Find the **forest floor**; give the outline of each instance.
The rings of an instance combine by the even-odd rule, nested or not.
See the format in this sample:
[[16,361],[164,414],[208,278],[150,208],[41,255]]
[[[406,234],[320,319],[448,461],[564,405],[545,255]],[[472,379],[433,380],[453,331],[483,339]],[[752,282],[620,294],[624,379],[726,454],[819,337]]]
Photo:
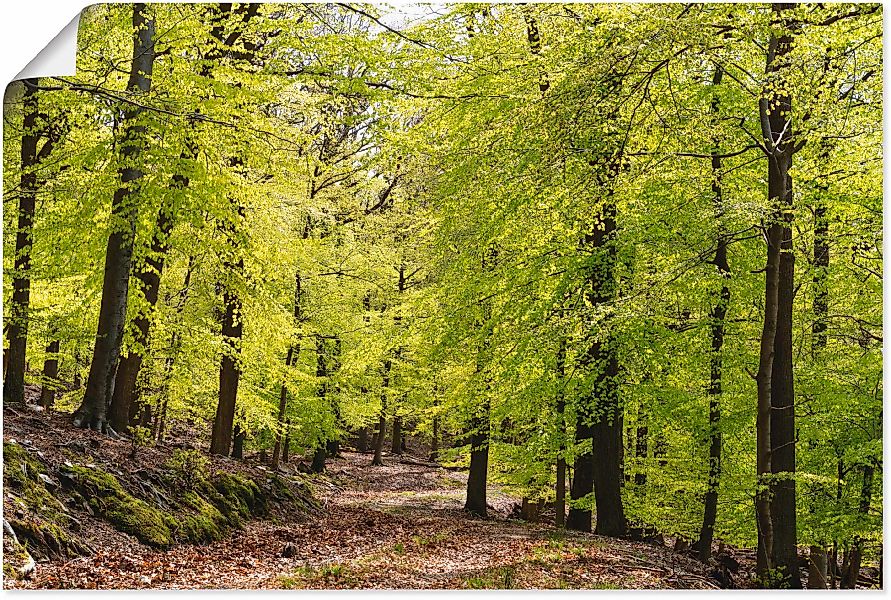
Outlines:
[[[263,519],[250,521],[224,539],[204,545],[185,544],[163,549],[152,549],[98,521],[83,531],[84,539],[94,551],[93,555],[39,562],[31,579],[4,581],[5,588],[180,588],[306,588],[325,589],[348,588],[673,588],[678,589],[719,588],[705,566],[664,546],[554,530],[553,525],[532,523],[506,518],[518,500],[490,487],[490,520],[473,519],[462,511],[466,477],[464,473],[431,466],[413,457],[385,456],[385,467],[370,467],[370,455],[344,451],[343,456],[329,461],[327,473],[312,481],[323,510],[314,516],[276,512]],[[76,431],[57,431],[67,426],[66,416],[17,416],[5,412],[4,437],[28,435],[26,442],[51,452],[49,441],[70,438]],[[130,444],[106,439],[91,443],[105,453],[126,451]],[[86,443],[99,435],[92,432],[82,432]],[[158,458],[149,452],[142,461],[147,463]]]

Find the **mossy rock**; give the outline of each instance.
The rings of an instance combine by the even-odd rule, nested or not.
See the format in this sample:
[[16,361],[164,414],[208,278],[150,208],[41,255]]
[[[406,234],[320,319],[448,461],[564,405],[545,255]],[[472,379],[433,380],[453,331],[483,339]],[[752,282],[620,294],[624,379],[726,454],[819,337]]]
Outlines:
[[[239,516],[245,518],[252,516],[264,515],[267,511],[267,499],[258,486],[254,481],[231,473],[219,473],[212,480],[213,486],[226,502],[228,511],[236,511]],[[219,507],[225,512],[224,507]]]
[[4,442],[4,479],[6,486],[5,491],[15,502],[40,521],[57,529],[69,525],[71,521],[63,504],[46,486],[42,478],[49,480],[46,467],[25,448],[15,442]]
[[65,528],[51,522],[38,518],[26,518],[19,520],[13,519],[9,521],[10,525],[21,543],[25,545],[36,558],[68,558],[89,553],[90,549],[71,535]]
[[4,468],[3,475],[5,480],[11,484],[20,487],[25,485],[30,482],[36,481],[39,473],[43,472],[43,465],[35,458],[23,447],[17,443],[10,441],[3,441],[4,463]]
[[87,498],[90,506],[120,530],[133,535],[143,543],[156,547],[167,547],[175,541],[173,532],[181,526],[174,517],[162,510],[154,507],[128,493],[114,476],[95,466],[74,465],[61,467],[63,472],[73,479],[80,492]]
[[240,525],[239,521],[232,522],[215,506],[196,492],[188,492],[183,499],[184,506],[190,509],[191,514],[180,516],[180,527],[177,533],[177,538],[194,543],[203,543],[220,540],[231,528]]
[[[314,513],[322,509],[315,497],[314,490],[311,484],[299,478],[293,477],[285,478],[273,473],[268,476],[265,483],[265,487],[269,488],[273,496],[280,501],[287,502],[299,508],[303,512],[308,513]],[[289,484],[289,483],[297,487],[296,494]]]

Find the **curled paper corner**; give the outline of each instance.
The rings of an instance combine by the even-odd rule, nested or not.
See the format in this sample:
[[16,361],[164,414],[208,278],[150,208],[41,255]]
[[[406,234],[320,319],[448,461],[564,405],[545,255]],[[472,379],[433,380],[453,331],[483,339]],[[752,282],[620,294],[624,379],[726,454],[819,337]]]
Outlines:
[[37,78],[41,77],[74,75],[76,71],[77,36],[80,17],[79,11],[70,22],[16,75],[14,79]]

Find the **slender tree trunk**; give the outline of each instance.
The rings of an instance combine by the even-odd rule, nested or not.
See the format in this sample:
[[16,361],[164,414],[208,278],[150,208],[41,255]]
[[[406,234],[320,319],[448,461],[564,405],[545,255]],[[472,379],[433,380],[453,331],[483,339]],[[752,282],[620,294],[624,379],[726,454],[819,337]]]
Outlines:
[[[240,348],[243,330],[240,298],[227,288],[223,292],[224,311],[222,323],[223,351],[220,367],[218,403],[211,438],[211,453],[225,456],[229,454],[232,440],[237,394],[241,371],[240,364]],[[236,267],[240,273],[243,269],[243,259],[239,259]]]
[[372,464],[374,466],[383,466],[382,455],[383,443],[385,438],[386,428],[386,419],[382,414],[379,419],[377,432],[375,434],[374,454]]
[[[575,431],[575,439],[576,445],[583,444],[584,450],[576,456],[573,467],[573,476],[571,482],[570,495],[571,501],[578,501],[593,493],[593,457],[589,449],[593,433],[590,423],[590,414],[583,413],[584,406],[580,406]],[[574,506],[570,506],[566,523],[566,529],[590,532],[592,524],[591,510]]]
[[471,434],[470,438],[471,450],[470,470],[468,475],[466,500],[464,510],[472,515],[483,518],[487,517],[487,480],[489,433],[489,402],[487,397],[476,410],[471,421]]
[[[784,450],[780,465],[775,465],[774,449],[779,447],[775,435],[783,436],[789,418],[785,407],[792,384],[789,368],[791,356],[777,356],[778,351],[785,353],[787,349],[787,294],[792,273],[790,259],[782,260],[783,248],[791,249],[791,238],[786,235],[785,216],[792,217],[786,206],[791,207],[791,181],[788,176],[793,147],[789,142],[791,127],[791,101],[785,92],[775,93],[781,82],[782,57],[791,49],[791,36],[771,34],[767,59],[767,73],[773,84],[759,99],[759,111],[764,142],[768,152],[768,195],[773,213],[767,231],[767,262],[765,269],[764,321],[756,380],[758,391],[757,450],[758,491],[756,495],[756,509],[758,529],[758,551],[757,570],[760,576],[775,567],[789,568],[788,564],[779,565],[776,561],[778,556],[787,563],[789,525],[782,525],[781,539],[776,549],[774,507],[784,512],[788,505],[789,489],[768,483],[767,475],[787,470],[789,454]],[[773,8],[777,17],[786,6],[774,3]],[[778,490],[783,498],[779,503],[774,493],[773,502],[770,495]],[[775,432],[773,425],[782,425],[784,432]],[[774,408],[783,414],[773,415]],[[780,385],[782,389],[775,390],[774,385]],[[792,452],[794,472],[794,446]]]
[[564,388],[565,382],[565,366],[567,339],[561,336],[556,356],[556,375],[558,389],[556,395],[556,416],[559,442],[556,466],[555,511],[555,524],[557,528],[564,528],[566,521],[566,461],[565,457],[566,447],[565,398]]
[[780,585],[801,588],[797,550],[797,516],[795,475],[796,463],[792,330],[794,287],[794,256],[792,244],[793,195],[790,172],[794,147],[790,140],[793,129],[791,99],[782,73],[793,41],[788,31],[790,24],[781,13],[794,5],[774,4],[773,8],[777,18],[786,30],[774,40],[775,55],[768,65],[769,72],[776,77],[776,86],[766,107],[772,152],[769,161],[768,186],[771,200],[777,204],[777,217],[780,240],[777,282],[777,312],[771,380],[770,407],[771,470],[774,476],[772,490],[771,514],[773,530],[773,563],[785,579]]
[[[730,300],[730,290],[728,284],[731,272],[727,257],[728,237],[722,229],[718,234],[715,254],[712,261],[722,279],[722,283],[717,301],[711,310],[710,321],[711,342],[709,395],[709,460],[708,487],[705,495],[703,520],[697,545],[697,553],[700,560],[707,563],[711,556],[711,550],[717,514],[718,495],[721,472],[722,444],[721,423],[722,371],[723,364],[722,357],[725,329],[725,322]],[[719,152],[717,139],[715,139],[715,148],[712,154],[712,190],[716,216],[720,220],[724,212],[723,192],[721,181],[722,162]],[[713,87],[721,84],[723,73],[722,67],[716,67],[712,82]],[[717,120],[719,107],[716,95],[712,102],[712,113]]]
[[379,417],[378,429],[375,440],[374,454],[372,462],[372,466],[383,466],[382,456],[382,452],[385,439],[386,427],[387,394],[389,385],[392,363],[390,359],[385,359],[383,366],[383,372],[381,396],[381,409]]
[[[120,186],[114,195],[111,212],[110,232],[107,243],[103,287],[95,346],[83,402],[74,415],[74,425],[104,431],[108,430],[106,411],[112,396],[126,318],[130,270],[138,215],[139,180],[144,176],[140,164],[147,136],[144,110],[138,103],[123,105],[124,136],[119,145],[121,165],[119,169]],[[149,16],[146,3],[133,4],[133,56],[127,90],[134,95],[144,94],[150,91],[153,67],[156,53],[154,45],[155,23]]]
[[[157,304],[161,279],[169,246],[169,237],[174,224],[176,196],[189,185],[189,179],[181,174],[173,175],[169,198],[160,209],[157,215],[149,253],[145,258],[145,263],[136,276],[147,305],[146,311],[138,314],[133,320],[133,327],[135,348],[131,348],[119,364],[115,380],[114,390],[109,408],[109,421],[113,429],[122,431],[133,422],[132,416],[139,408],[139,389],[137,383],[144,357],[148,350],[151,313]],[[190,150],[182,153],[180,158],[184,160],[195,158],[195,152]]]
[[[821,351],[827,344],[827,321],[829,304],[828,271],[830,264],[829,233],[829,221],[825,196],[829,187],[824,184],[818,186],[814,212],[813,275],[814,294],[813,307],[814,320],[812,326],[812,353],[814,361],[818,363]],[[828,543],[824,541],[819,544],[811,545],[809,549],[809,562],[808,589],[828,589]],[[828,145],[824,140],[821,158],[827,161],[829,150]]]
[[361,453],[366,453],[369,449],[369,427],[363,426],[358,430],[357,434],[358,438],[357,441],[357,451]]
[[[271,467],[274,471],[278,469],[281,455],[281,445],[283,433],[285,415],[287,407],[287,401],[288,395],[286,385],[283,383],[281,387],[276,425],[276,430]],[[293,349],[289,348],[285,364],[289,364]]]
[[431,447],[429,455],[429,460],[432,462],[438,462],[439,458],[440,419],[438,414],[433,416],[432,427],[432,432]]
[[[859,576],[861,564],[863,548],[863,540],[858,536],[855,537],[850,550],[848,564],[843,574],[842,588],[846,589],[855,589]],[[859,513],[864,516],[868,514],[870,509],[872,498],[874,483],[875,468],[873,464],[867,464],[862,467],[863,479],[859,509]]]
[[[156,408],[155,421],[153,431],[153,438],[160,444],[163,440],[163,436],[166,423],[167,409],[169,403],[170,383],[173,373],[174,364],[180,348],[180,337],[175,330],[171,334],[169,346],[169,355],[165,358],[164,375],[164,384]],[[176,315],[181,314],[185,307],[189,292],[191,278],[194,267],[194,256],[189,256],[186,272],[181,291],[177,295],[179,299],[176,306]]]
[[756,425],[757,448],[756,465],[758,477],[758,490],[755,497],[758,534],[757,572],[762,575],[772,568],[773,544],[773,530],[770,507],[770,495],[766,476],[771,472],[771,436],[770,423],[771,401],[771,374],[774,357],[774,339],[776,330],[777,308],[777,299],[780,226],[771,223],[767,231],[767,259],[765,271],[765,300],[764,319],[760,343],[759,368],[756,378],[758,403]]
[[287,419],[285,426],[285,434],[282,451],[281,462],[287,464],[289,460],[290,444],[290,419]]
[[37,87],[39,79],[23,79],[23,130],[20,155],[21,163],[20,186],[18,194],[18,218],[16,236],[14,270],[12,277],[13,290],[7,329],[9,348],[6,355],[8,361],[3,388],[3,400],[8,403],[24,403],[24,377],[26,366],[26,355],[30,299],[30,270],[33,239],[32,232],[38,182],[36,170],[39,161],[37,147],[40,135],[38,129],[39,108]]
[[166,396],[161,403],[158,415],[156,419],[157,427],[157,433],[154,437],[157,444],[161,444],[163,441],[165,432],[167,415],[167,411],[169,399]]
[[808,589],[828,589],[827,560],[827,552],[825,547],[819,546],[811,546],[809,554]]
[[[487,518],[487,487],[490,429],[490,400],[491,382],[487,367],[489,361],[491,326],[488,322],[491,318],[491,307],[486,299],[480,302],[482,314],[480,325],[484,330],[483,339],[477,351],[476,364],[476,386],[482,393],[478,395],[479,404],[473,408],[470,424],[470,449],[471,453],[464,510],[474,516]],[[493,267],[497,258],[497,248],[491,248],[486,253],[482,261],[482,268],[485,272]]]
[[80,346],[76,344],[74,351],[74,364],[73,385],[76,390],[79,390],[83,388],[82,372],[84,365],[83,357]]
[[244,443],[246,435],[246,432],[241,423],[236,423],[234,427],[233,442],[232,446],[231,457],[239,460],[243,459]]
[[[211,438],[211,454],[229,455],[232,439],[238,387],[241,373],[240,358],[243,325],[242,302],[232,286],[222,284],[224,310],[222,321],[223,354],[220,365],[220,379],[218,403]],[[241,19],[227,37],[225,29],[225,19],[233,10],[233,3],[221,3],[210,6],[210,20],[213,24],[211,35],[218,44],[205,55],[205,63],[201,71],[201,76],[210,77],[212,64],[224,57],[226,47],[230,48],[244,32],[244,27],[252,17],[257,16],[257,4],[248,4],[246,9],[241,15]],[[228,238],[230,249],[223,257],[223,272],[233,275],[244,275],[244,260],[240,250],[240,238],[239,224],[245,221],[245,207],[234,199],[229,198],[237,215],[234,219],[230,216],[224,219],[221,227]],[[229,158],[229,167],[237,171],[244,171],[244,160],[237,155]]]
[[[288,396],[287,385],[283,382],[281,387],[278,410],[277,422],[277,426],[271,466],[273,470],[278,469],[281,455],[281,451],[283,432],[285,428]],[[285,362],[286,368],[295,365],[298,360],[300,349],[300,344],[289,346]],[[295,320],[298,320],[300,316],[300,276],[299,272],[296,278],[297,282],[297,290],[295,300]]]
[[59,365],[58,356],[60,348],[60,341],[56,338],[46,346],[47,357],[44,362],[43,373],[43,383],[40,400],[40,405],[48,410],[53,407],[55,398],[55,387],[58,383],[58,377]]
[[[617,342],[608,327],[601,327],[601,338],[593,343],[590,352],[591,364],[597,371],[592,398],[596,416],[591,429],[593,437],[593,454],[598,459],[593,461],[593,483],[597,516],[596,523],[596,534],[616,537],[626,534],[626,523],[621,495],[623,452],[622,433],[622,410],[619,397],[618,376]],[[616,260],[616,206],[613,198],[612,187],[618,168],[618,157],[612,157],[603,185],[606,195],[600,218],[595,223],[591,240],[597,259],[591,273],[589,297],[594,306],[607,304],[615,300],[616,288],[614,278],[614,268]]]
[[393,427],[391,445],[391,454],[396,455],[402,455],[402,420],[400,416],[394,416],[393,421]]
[[[320,337],[317,340],[317,365],[316,376],[320,382],[318,389],[318,396],[320,400],[320,404],[324,405],[327,396],[328,388],[328,383],[327,379],[329,372],[324,339]],[[325,460],[328,454],[327,447],[328,440],[321,438],[315,443],[317,444],[311,465],[311,470],[315,473],[322,473],[325,469]]]

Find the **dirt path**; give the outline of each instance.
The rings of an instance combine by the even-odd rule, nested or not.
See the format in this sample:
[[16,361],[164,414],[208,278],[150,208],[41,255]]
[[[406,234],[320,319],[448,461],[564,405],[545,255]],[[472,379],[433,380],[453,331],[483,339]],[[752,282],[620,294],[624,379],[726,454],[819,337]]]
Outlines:
[[[95,556],[39,565],[36,577],[15,587],[33,588],[319,588],[716,588],[698,563],[655,546],[587,535],[558,533],[550,526],[507,520],[502,516],[487,520],[471,519],[461,511],[466,475],[445,470],[402,463],[390,456],[383,467],[369,467],[369,455],[345,453],[343,458],[329,462],[328,475],[315,484],[326,510],[316,521],[291,522],[286,518],[254,521],[228,539],[204,546],[181,546],[161,552],[131,542],[105,548]],[[514,499],[492,490],[489,502],[501,514]]]

